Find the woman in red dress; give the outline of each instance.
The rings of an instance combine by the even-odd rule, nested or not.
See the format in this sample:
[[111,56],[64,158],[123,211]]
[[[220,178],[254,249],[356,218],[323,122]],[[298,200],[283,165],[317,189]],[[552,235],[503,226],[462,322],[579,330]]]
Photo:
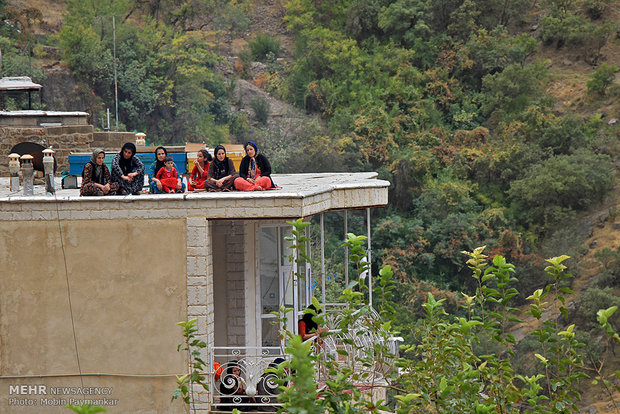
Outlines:
[[247,191],[266,190],[275,187],[271,178],[271,166],[266,156],[259,152],[256,144],[249,140],[244,147],[246,155],[241,162],[239,170],[239,178],[236,178],[234,182],[236,189],[240,191]]

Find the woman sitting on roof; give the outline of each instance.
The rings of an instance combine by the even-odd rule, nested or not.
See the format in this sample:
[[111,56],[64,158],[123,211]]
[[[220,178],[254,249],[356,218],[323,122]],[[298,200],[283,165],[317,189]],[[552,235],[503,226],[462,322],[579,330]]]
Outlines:
[[229,191],[234,189],[234,182],[237,174],[232,160],[227,157],[225,147],[219,144],[214,150],[214,158],[209,167],[205,187],[207,191]]
[[266,190],[274,187],[271,177],[271,166],[266,156],[258,152],[257,146],[254,142],[250,141],[244,145],[246,155],[241,161],[239,173],[239,178],[235,179],[235,186],[237,190],[244,191]]
[[136,155],[136,146],[129,142],[124,144],[120,152],[114,156],[111,167],[111,183],[118,183],[119,187],[117,194],[128,194],[139,195],[144,183],[144,165]]
[[[149,190],[151,194],[160,194],[164,193],[163,187],[161,181],[155,177],[160,170],[165,167],[164,159],[167,155],[167,151],[164,147],[160,146],[155,149],[155,155],[156,159],[150,166],[148,171],[149,177]],[[177,182],[175,192],[180,193],[185,192],[185,185],[182,180],[182,176],[179,174],[177,177]],[[173,165],[177,171],[176,165]]]
[[196,189],[205,189],[205,182],[208,177],[209,164],[213,159],[206,149],[202,149],[197,152],[197,158],[194,162],[194,166],[189,177],[188,190],[193,191]]
[[92,154],[89,162],[84,167],[82,174],[82,186],[80,190],[80,196],[87,196],[114,195],[119,188],[118,183],[111,183],[110,173],[108,167],[104,164],[105,156],[105,152],[99,149],[95,149]]

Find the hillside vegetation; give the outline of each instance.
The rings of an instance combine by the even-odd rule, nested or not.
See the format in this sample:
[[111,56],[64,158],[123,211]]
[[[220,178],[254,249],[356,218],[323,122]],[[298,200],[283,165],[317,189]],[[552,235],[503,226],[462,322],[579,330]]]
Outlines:
[[[106,107],[114,112],[114,47],[111,17],[115,15],[120,129],[145,131],[152,144],[242,142],[251,136],[272,160],[275,172],[375,170],[391,183],[389,208],[373,213],[373,255],[395,270],[398,328],[410,343],[429,290],[453,313],[463,312],[461,291],[470,295],[477,287],[462,253],[486,244],[489,257],[499,253],[516,266],[519,305],[534,291],[551,283],[543,271],[545,258],[567,253],[569,269],[580,281],[578,294],[562,324],[576,323],[592,364],[609,359],[608,370],[618,368],[595,321],[596,310],[620,304],[620,241],[615,238],[619,208],[613,193],[619,151],[620,75],[620,5],[615,0],[341,0],[334,2],[299,0],[232,1],[226,0],[69,0],[65,2],[0,0],[4,23],[0,30],[4,75],[29,75],[58,91],[59,100],[46,96],[48,106],[87,110],[95,127],[104,128]],[[516,358],[526,358],[530,349],[525,333],[536,326],[513,326],[519,331]],[[597,224],[609,232],[607,244],[593,242]],[[339,237],[333,234],[327,243],[335,250]],[[342,264],[328,263],[336,273]],[[617,328],[618,314],[609,321]]]

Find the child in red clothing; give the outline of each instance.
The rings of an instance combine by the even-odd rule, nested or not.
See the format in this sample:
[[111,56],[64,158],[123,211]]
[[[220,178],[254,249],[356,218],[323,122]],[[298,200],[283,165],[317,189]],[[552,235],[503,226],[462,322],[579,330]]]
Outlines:
[[162,190],[167,193],[174,193],[177,185],[177,172],[174,166],[173,158],[167,155],[164,159],[165,166],[163,167],[157,172],[156,177],[162,184]]
[[205,148],[197,152],[197,160],[194,160],[194,166],[191,173],[188,184],[188,190],[193,191],[196,189],[205,190],[205,182],[208,176],[209,162],[212,161],[212,157]]

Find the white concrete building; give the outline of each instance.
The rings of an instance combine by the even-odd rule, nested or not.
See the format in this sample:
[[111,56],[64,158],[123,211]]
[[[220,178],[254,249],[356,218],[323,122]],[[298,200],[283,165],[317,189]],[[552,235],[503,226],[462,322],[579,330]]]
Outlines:
[[[302,281],[292,281],[291,265],[283,259],[288,253],[283,237],[291,230],[286,221],[314,216],[328,211],[380,207],[388,204],[388,182],[376,179],[376,172],[274,175],[279,190],[248,193],[243,192],[94,197],[79,197],[79,190],[58,190],[55,196],[36,195],[27,197],[9,191],[8,180],[0,181],[0,390],[0,412],[32,412],[33,402],[41,413],[66,412],[51,401],[92,396],[71,392],[71,388],[99,390],[92,399],[107,405],[110,412],[153,413],[186,412],[186,407],[179,401],[170,404],[170,396],[176,385],[175,375],[187,372],[187,356],[175,351],[182,338],[176,322],[198,317],[198,334],[207,344],[207,360],[225,363],[233,359],[240,360],[249,386],[277,355],[280,344],[272,324],[271,312],[284,302],[300,312],[307,306],[311,292]],[[212,394],[200,393],[196,406],[202,413],[211,411],[219,401],[216,385]],[[43,385],[45,393],[18,392],[21,385]],[[320,278],[320,269],[314,269],[312,277]]]

